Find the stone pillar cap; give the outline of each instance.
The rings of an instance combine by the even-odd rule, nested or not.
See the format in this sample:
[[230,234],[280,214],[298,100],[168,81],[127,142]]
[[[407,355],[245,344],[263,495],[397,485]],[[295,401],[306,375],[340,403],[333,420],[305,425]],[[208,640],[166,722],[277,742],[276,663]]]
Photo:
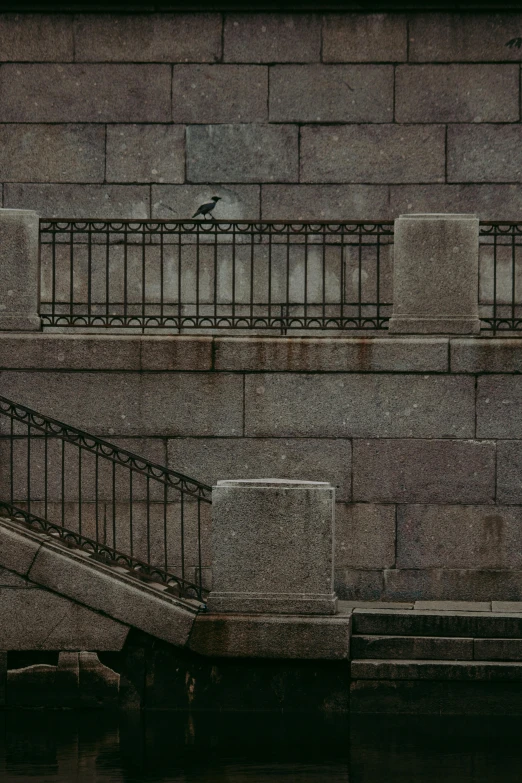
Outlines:
[[302,486],[307,487],[329,487],[331,486],[329,482],[324,482],[301,480],[295,480],[276,478],[261,478],[257,479],[241,479],[217,480],[217,486],[239,486],[243,485],[270,486],[280,486],[282,485],[296,487]]
[[478,219],[478,215],[469,213],[409,213],[407,214],[400,214],[400,219],[439,219]]

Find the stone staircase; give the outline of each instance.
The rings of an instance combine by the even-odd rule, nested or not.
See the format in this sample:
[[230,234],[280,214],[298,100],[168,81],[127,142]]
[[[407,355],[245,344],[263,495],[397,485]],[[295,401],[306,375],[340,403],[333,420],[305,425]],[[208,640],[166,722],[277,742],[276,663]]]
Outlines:
[[522,714],[522,612],[494,611],[494,602],[488,611],[449,611],[410,609],[406,610],[357,608],[353,610],[351,646],[351,712],[444,713],[492,713]]

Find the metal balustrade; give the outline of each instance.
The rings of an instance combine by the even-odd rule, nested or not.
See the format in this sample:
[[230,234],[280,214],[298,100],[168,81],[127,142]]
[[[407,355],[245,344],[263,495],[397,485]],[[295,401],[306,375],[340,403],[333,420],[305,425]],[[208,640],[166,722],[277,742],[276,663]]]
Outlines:
[[480,251],[479,262],[479,310],[483,331],[516,331],[522,329],[522,222],[481,221],[479,232]]

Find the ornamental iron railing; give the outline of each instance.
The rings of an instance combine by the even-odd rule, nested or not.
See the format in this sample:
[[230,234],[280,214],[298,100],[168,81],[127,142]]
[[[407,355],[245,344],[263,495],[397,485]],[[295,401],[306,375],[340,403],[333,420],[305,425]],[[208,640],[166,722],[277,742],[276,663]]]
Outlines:
[[65,544],[86,551],[107,564],[125,568],[129,574],[146,581],[160,582],[174,595],[204,600],[205,588],[204,566],[207,557],[204,531],[208,531],[210,522],[211,487],[112,444],[74,427],[43,415],[27,407],[0,396],[0,514],[56,537]]
[[479,312],[482,323],[482,330],[495,332],[502,331],[516,331],[522,329],[522,222],[481,221],[479,231],[480,252],[479,261]]
[[42,288],[40,313],[44,327],[122,328],[139,331],[167,329],[175,333],[218,330],[269,331],[280,334],[326,330],[330,331],[385,329],[391,312],[391,283],[393,239],[393,221],[297,222],[280,221],[150,220],[40,220]]

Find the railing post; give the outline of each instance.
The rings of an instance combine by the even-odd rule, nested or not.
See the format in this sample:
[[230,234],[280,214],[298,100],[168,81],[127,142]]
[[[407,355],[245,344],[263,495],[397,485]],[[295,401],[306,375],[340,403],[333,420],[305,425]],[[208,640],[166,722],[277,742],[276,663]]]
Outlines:
[[329,483],[280,479],[218,481],[212,493],[212,538],[213,552],[212,573],[213,589],[207,602],[210,612],[292,614],[334,614],[338,607],[333,585],[334,508],[335,490]]
[[41,326],[40,318],[38,314],[40,285],[39,238],[39,216],[35,211],[0,209],[0,331],[18,331],[39,330]]
[[412,214],[400,216],[395,222],[393,290],[393,311],[389,326],[389,332],[417,334],[470,334],[480,332],[480,323],[478,313],[478,247],[479,221],[477,216],[468,214]]

